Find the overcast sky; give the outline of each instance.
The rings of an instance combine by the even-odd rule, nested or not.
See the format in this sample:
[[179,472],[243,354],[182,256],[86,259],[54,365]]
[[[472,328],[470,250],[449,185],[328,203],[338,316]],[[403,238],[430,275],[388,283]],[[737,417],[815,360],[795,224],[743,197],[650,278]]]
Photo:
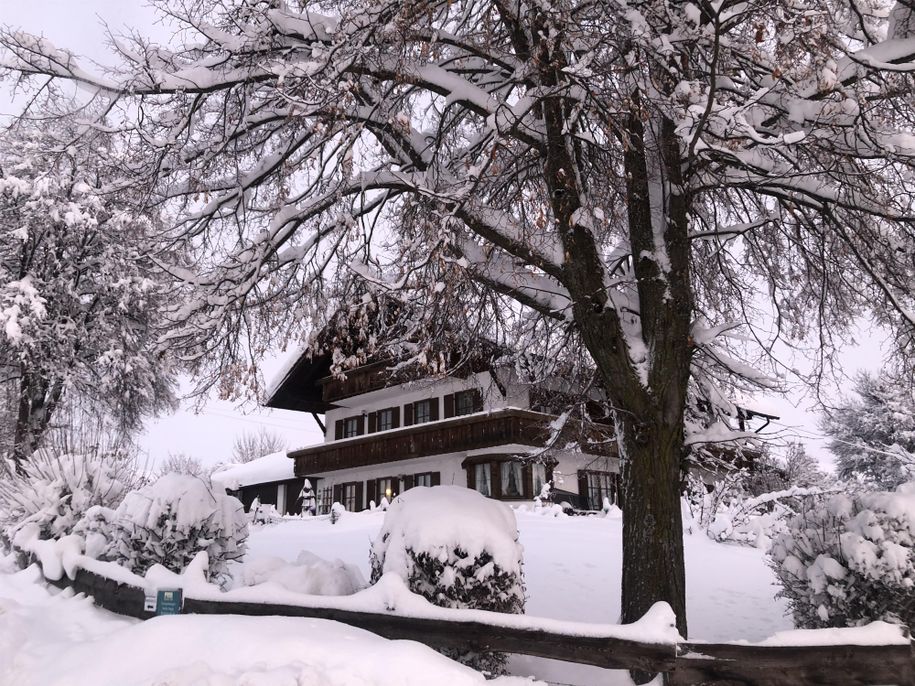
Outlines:
[[[161,42],[167,42],[170,35],[168,27],[159,22],[155,13],[141,0],[0,0],[0,23],[43,35],[61,47],[103,64],[113,64],[113,58],[107,49],[103,21],[116,33],[132,28]],[[246,431],[256,431],[261,427],[282,434],[290,448],[321,441],[321,435],[311,417],[302,413],[267,410],[250,406],[238,408],[226,402],[209,401],[198,414],[186,408],[172,416],[149,422],[142,444],[154,462],[172,452],[181,452],[198,457],[208,464],[228,459],[235,436]],[[826,466],[832,459],[817,438],[816,417],[811,413],[813,398],[797,385],[787,398],[760,398],[759,403],[783,417],[777,424],[803,437],[811,452]],[[884,361],[879,342],[883,337],[864,328],[858,336],[859,345],[849,346],[841,355],[841,365],[849,376],[859,369],[878,370]],[[17,99],[6,89],[0,92],[0,115],[15,114],[22,99]],[[269,380],[283,362],[279,359],[268,361],[264,367],[265,377]],[[795,363],[800,368],[807,366],[802,359]],[[841,391],[849,393],[849,385],[845,384]]]

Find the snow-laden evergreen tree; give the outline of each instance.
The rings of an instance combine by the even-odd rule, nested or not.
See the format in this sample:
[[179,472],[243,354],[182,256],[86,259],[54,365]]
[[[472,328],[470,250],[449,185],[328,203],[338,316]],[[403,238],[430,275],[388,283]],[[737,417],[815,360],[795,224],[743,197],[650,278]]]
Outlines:
[[351,319],[339,330],[359,334],[369,320],[391,320],[358,346],[334,351],[339,372],[381,346],[440,371],[450,359],[435,353],[436,337],[474,333],[540,361],[579,359],[606,390],[617,428],[625,504],[621,619],[633,622],[659,599],[670,602],[686,635],[685,589],[679,485],[686,444],[727,440],[726,432],[683,421],[689,385],[720,412],[734,414],[730,388],[773,384],[752,368],[769,362],[776,338],[791,344],[812,336],[824,366],[856,317],[867,313],[894,331],[900,351],[913,351],[913,199],[915,38],[910,36],[908,4],[881,0],[775,0],[763,3],[653,0],[629,2],[478,0],[157,0],[179,32],[172,47],[133,38],[116,41],[124,63],[107,73],[94,74],[69,53],[40,38],[7,29],[1,39],[11,76],[76,80],[109,112],[120,112],[125,144],[143,154],[135,175],[177,211],[170,239],[198,250],[195,260],[172,269],[186,287],[175,303],[170,339],[217,376],[225,392],[254,377],[251,357],[346,305]]
[[854,387],[857,397],[848,400],[822,417],[821,429],[832,438],[828,448],[835,454],[838,477],[848,480],[860,480],[881,490],[891,490],[915,477],[915,389],[908,378],[886,374],[874,375],[864,372],[856,377]]
[[0,319],[0,378],[4,391],[1,412],[14,434],[6,443],[17,465],[27,458],[38,445],[62,403],[68,400],[92,406],[117,420],[122,431],[136,429],[144,415],[166,408],[172,401],[172,381],[168,365],[154,352],[156,311],[164,298],[163,283],[153,278],[146,243],[156,227],[149,216],[132,211],[131,191],[112,188],[117,177],[113,159],[118,155],[97,135],[78,136],[76,126],[53,123],[37,127],[14,128],[0,137]]

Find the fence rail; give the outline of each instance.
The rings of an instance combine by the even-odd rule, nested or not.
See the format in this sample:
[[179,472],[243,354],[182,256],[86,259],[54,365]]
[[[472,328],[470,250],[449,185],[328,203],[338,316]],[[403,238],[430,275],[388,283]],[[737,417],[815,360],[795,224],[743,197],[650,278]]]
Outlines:
[[[532,629],[497,626],[476,622],[414,618],[388,613],[362,612],[323,607],[306,607],[278,604],[185,598],[183,612],[193,614],[273,615],[333,620],[370,631],[387,638],[413,640],[437,648],[469,648],[474,650],[515,653],[607,668],[666,673],[666,683],[672,686],[728,685],[797,686],[868,686],[882,684],[904,686],[915,686],[915,652],[912,644],[867,646],[849,645],[811,646],[768,646],[687,642],[676,644],[646,643],[610,637],[579,636]],[[49,583],[93,596],[96,604],[113,612],[142,619],[149,619],[154,614],[144,610],[144,590],[79,568],[73,580],[66,577]]]

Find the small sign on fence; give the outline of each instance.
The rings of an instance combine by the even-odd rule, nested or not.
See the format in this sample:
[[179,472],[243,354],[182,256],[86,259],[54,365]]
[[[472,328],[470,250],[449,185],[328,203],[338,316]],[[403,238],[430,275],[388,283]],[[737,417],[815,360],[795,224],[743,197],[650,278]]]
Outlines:
[[161,615],[180,614],[183,606],[183,594],[182,589],[158,589],[154,590],[146,590],[144,597],[144,611],[149,612],[153,612],[157,615]]
[[157,592],[156,607],[156,615],[180,614],[183,603],[183,596],[182,589],[159,589]]

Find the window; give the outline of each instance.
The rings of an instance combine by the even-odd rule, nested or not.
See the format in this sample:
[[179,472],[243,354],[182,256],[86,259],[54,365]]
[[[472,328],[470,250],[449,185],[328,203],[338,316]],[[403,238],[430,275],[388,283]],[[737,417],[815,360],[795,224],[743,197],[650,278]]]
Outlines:
[[329,514],[333,500],[333,493],[331,487],[325,487],[320,490],[318,494],[317,510],[318,514]]
[[454,394],[454,412],[456,416],[471,414],[475,411],[475,392],[472,390],[460,392]]
[[432,400],[422,400],[414,403],[413,418],[414,424],[419,424],[432,421]]
[[547,481],[546,476],[546,469],[545,465],[537,463],[531,464],[532,476],[532,495],[536,497],[540,496],[544,485]]
[[389,502],[398,494],[396,493],[397,485],[394,478],[380,478],[376,480],[376,491],[379,502],[380,502],[381,498],[386,498]]
[[431,487],[433,484],[433,475],[431,471],[427,473],[422,473],[414,475],[414,479],[413,482],[414,486],[420,486]]
[[508,497],[523,497],[523,465],[519,462],[507,461],[500,463],[502,488],[502,495]]
[[587,499],[587,506],[591,509],[598,510],[603,508],[603,502],[605,498],[611,503],[617,503],[618,474],[609,472],[589,471],[584,473],[584,478],[580,478],[580,487],[585,486],[585,492],[580,494]]
[[486,497],[492,497],[491,478],[491,464],[488,463],[474,465],[474,482],[476,490]]
[[377,414],[377,431],[386,431],[395,428],[394,423],[394,408],[387,408],[389,409],[380,410]]
[[342,503],[348,512],[354,512],[360,509],[361,503],[357,503],[357,484],[356,482],[342,484]]
[[343,438],[349,438],[359,436],[359,431],[360,417],[352,417],[344,420],[343,429]]

